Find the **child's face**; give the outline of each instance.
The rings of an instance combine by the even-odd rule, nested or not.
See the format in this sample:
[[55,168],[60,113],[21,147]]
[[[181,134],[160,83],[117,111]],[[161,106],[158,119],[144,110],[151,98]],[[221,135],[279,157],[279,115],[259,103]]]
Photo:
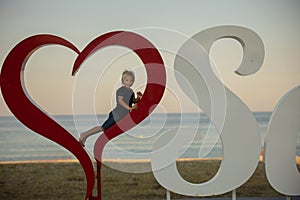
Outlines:
[[133,85],[134,81],[134,80],[132,76],[125,76],[123,80],[123,83],[126,88],[129,88]]

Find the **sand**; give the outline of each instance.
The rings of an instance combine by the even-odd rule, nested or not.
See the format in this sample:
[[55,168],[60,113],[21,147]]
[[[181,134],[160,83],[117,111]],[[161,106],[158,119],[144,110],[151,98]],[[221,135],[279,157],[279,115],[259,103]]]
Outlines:
[[[0,187],[0,199],[61,199],[84,199],[86,183],[84,173],[80,164],[74,160],[50,160],[45,161],[32,161],[0,162]],[[134,168],[144,167],[149,164],[149,160],[104,160],[104,164],[102,170],[102,200],[145,199],[166,199],[166,191],[155,179],[152,172],[142,173],[128,173],[119,171],[107,166],[119,165]],[[222,159],[216,159],[181,159],[177,161],[177,166],[182,177],[190,182],[199,183],[210,180],[217,172]],[[265,175],[264,163],[260,162],[255,172],[246,183],[236,190],[238,197],[278,197],[283,196],[273,189],[268,182]],[[172,199],[184,199],[189,197],[172,193],[171,194]],[[216,197],[231,197],[231,192]]]

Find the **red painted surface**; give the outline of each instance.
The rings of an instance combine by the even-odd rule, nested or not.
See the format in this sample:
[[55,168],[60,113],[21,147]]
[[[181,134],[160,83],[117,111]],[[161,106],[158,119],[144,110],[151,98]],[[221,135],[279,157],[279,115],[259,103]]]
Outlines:
[[[35,132],[53,141],[67,149],[76,156],[83,168],[85,173],[87,182],[86,195],[86,199],[101,199],[101,159],[103,150],[108,141],[117,136],[130,129],[147,117],[153,110],[160,101],[164,92],[166,81],[166,74],[163,61],[158,50],[147,40],[143,37],[135,33],[118,31],[119,32],[111,32],[100,36],[87,45],[85,49],[81,52],[72,44],[66,40],[56,36],[50,35],[36,35],[25,39],[16,45],[10,52],[6,58],[2,67],[0,78],[0,83],[3,97],[12,113],[26,126]],[[126,47],[132,50],[138,55],[145,65],[147,76],[147,84],[142,98],[138,105],[138,109],[131,112],[120,121],[98,137],[94,147],[94,155],[97,162],[98,196],[93,198],[92,193],[94,185],[94,179],[95,175],[92,162],[86,152],[78,142],[71,134],[35,105],[26,92],[23,77],[23,73],[26,66],[26,62],[32,54],[40,48],[49,45],[62,45],[76,52],[78,55],[73,67],[72,75],[76,74],[84,60],[98,50],[105,47],[113,45],[117,45]]]

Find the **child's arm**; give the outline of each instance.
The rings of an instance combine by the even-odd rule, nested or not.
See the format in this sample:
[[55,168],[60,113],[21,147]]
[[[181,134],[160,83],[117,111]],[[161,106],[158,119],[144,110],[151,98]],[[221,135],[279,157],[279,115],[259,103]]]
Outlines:
[[125,108],[126,109],[130,111],[132,111],[134,108],[136,111],[137,107],[137,104],[135,104],[131,107],[125,103],[126,102],[122,99],[124,98],[118,97],[118,104]]

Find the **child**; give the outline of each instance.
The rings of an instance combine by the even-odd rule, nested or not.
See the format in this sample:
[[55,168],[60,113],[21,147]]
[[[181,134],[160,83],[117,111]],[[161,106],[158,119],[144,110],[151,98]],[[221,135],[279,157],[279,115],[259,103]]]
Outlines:
[[85,132],[81,133],[79,139],[79,143],[83,146],[85,146],[85,142],[88,137],[99,132],[107,130],[108,128],[112,126],[121,119],[127,114],[134,109],[138,108],[136,103],[140,100],[142,96],[142,92],[137,92],[137,98],[133,97],[135,96],[133,91],[131,88],[135,80],[135,76],[133,72],[131,71],[125,70],[122,74],[122,79],[121,77],[122,85],[117,91],[116,94],[116,98],[117,104],[115,108],[109,113],[109,115],[108,119],[104,122],[102,126],[97,126]]

